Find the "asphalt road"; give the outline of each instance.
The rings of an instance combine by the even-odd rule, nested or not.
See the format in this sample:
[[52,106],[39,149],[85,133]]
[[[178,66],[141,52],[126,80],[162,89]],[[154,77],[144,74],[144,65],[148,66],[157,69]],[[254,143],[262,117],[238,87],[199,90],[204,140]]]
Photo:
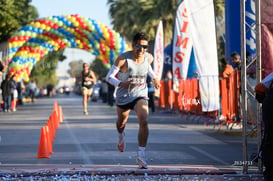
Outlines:
[[[101,173],[117,173],[140,172],[135,163],[137,144],[138,122],[135,113],[131,112],[125,132],[126,146],[125,152],[118,152],[116,146],[117,138],[117,134],[115,126],[116,112],[115,108],[109,108],[107,104],[100,102],[89,102],[88,108],[89,115],[83,115],[82,104],[82,100],[80,96],[76,95],[59,95],[49,98],[40,98],[34,103],[27,103],[18,107],[16,112],[6,113],[0,111],[0,173],[6,172],[13,173],[21,171],[30,172],[39,169],[49,169],[57,171],[65,171],[57,169],[80,170],[91,171],[95,169]],[[158,111],[150,115],[149,120],[149,127],[150,131],[147,149],[147,156],[149,168],[146,172],[172,174],[187,173],[191,174],[200,173],[206,174],[210,173],[223,174],[240,174],[242,171],[242,137],[238,135],[223,134],[225,133],[212,125],[206,126],[203,123],[207,118],[164,113]],[[50,116],[53,112],[53,107],[55,100],[62,108],[64,120],[56,131],[53,146],[53,152],[50,158],[37,158],[41,129],[48,121]],[[256,163],[251,162],[250,155],[256,152],[257,148],[256,143],[256,137],[248,137],[248,147],[249,163],[248,172],[252,174],[258,174]]]

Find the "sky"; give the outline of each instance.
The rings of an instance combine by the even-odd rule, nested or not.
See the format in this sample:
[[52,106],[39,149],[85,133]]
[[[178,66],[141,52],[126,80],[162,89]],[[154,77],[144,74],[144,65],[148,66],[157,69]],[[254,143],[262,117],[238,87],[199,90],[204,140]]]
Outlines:
[[[31,4],[37,8],[39,14],[39,18],[48,17],[56,15],[65,15],[78,14],[85,17],[93,19],[111,28],[112,28],[111,23],[110,17],[108,13],[109,7],[107,4],[107,0],[32,0]],[[66,48],[64,53],[67,59],[60,63],[58,63],[58,71],[66,72],[69,68],[69,62],[72,60],[83,60],[84,62],[91,63],[89,62],[95,58],[91,53],[78,49],[74,49]]]

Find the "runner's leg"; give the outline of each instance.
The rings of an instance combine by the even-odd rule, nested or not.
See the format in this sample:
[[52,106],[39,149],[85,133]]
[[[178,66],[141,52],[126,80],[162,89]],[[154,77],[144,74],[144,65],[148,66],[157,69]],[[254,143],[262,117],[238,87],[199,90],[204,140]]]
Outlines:
[[148,101],[143,99],[140,99],[136,104],[134,109],[138,117],[139,121],[139,126],[138,139],[138,143],[140,147],[146,147],[147,142],[148,138],[149,131],[148,126],[148,113],[149,115]]

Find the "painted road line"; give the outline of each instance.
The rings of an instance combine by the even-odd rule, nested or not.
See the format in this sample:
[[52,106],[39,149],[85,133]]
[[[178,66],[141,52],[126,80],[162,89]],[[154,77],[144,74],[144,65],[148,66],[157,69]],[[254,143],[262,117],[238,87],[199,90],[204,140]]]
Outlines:
[[198,148],[194,146],[190,146],[190,148],[208,157],[213,160],[218,162],[224,165],[230,165],[230,164],[212,155],[205,151]]

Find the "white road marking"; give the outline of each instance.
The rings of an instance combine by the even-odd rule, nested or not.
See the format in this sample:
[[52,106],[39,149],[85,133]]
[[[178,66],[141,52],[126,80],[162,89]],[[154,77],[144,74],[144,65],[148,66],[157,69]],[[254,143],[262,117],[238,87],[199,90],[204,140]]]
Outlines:
[[218,162],[224,165],[230,165],[230,164],[212,155],[205,151],[198,148],[194,146],[190,146],[190,148],[208,157],[213,160]]

